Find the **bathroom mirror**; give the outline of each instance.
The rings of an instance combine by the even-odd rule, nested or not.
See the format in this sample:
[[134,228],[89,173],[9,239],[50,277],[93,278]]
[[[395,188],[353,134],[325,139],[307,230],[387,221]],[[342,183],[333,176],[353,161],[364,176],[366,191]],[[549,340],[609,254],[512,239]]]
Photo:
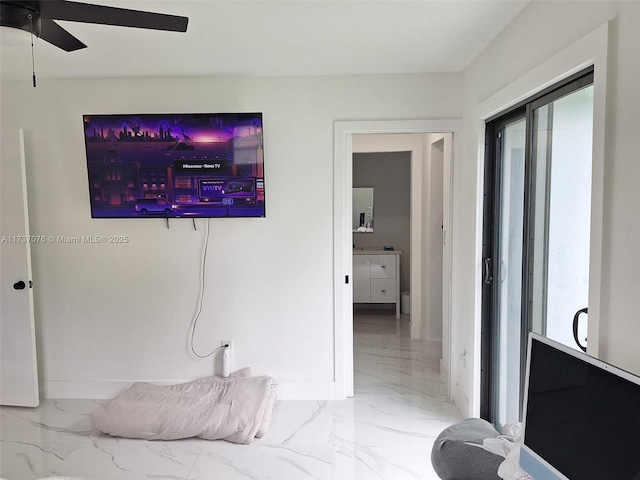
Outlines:
[[369,233],[373,232],[374,224],[373,214],[374,200],[374,187],[353,187],[353,219],[352,223],[353,227],[353,232],[360,232]]

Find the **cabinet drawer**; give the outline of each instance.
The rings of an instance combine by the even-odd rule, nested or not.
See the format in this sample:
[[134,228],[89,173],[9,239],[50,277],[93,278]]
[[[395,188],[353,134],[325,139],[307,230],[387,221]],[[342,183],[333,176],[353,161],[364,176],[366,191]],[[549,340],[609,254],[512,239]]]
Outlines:
[[392,278],[396,278],[396,255],[371,255],[371,278],[385,279]]
[[396,288],[396,279],[389,279],[371,278],[371,303],[394,303],[397,301]]

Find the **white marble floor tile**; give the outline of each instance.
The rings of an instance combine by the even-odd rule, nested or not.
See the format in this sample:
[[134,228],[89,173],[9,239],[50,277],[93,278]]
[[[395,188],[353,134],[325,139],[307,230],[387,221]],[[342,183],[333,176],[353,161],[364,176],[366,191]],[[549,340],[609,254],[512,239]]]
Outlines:
[[46,400],[36,409],[0,407],[0,477],[9,480],[33,480],[56,475],[95,480],[140,480],[153,479],[182,480],[309,480],[438,480],[429,461],[434,439],[444,428],[462,419],[455,406],[446,401],[446,386],[439,375],[439,363],[425,343],[410,338],[410,327],[405,318],[397,321],[392,311],[372,311],[355,317],[354,328],[355,397],[340,401],[277,401],[268,433],[248,446],[226,442],[191,439],[165,442],[112,438],[91,429],[89,414],[100,402],[80,400]]
[[430,449],[426,451],[421,447],[387,447],[360,446],[345,446],[339,447],[334,468],[336,474],[335,479],[380,480],[439,480],[437,476],[431,467],[430,454]]
[[220,479],[231,480],[284,480],[332,480],[333,447],[329,446],[302,447],[298,446],[270,445],[256,443],[249,445],[235,445],[224,442],[213,442],[206,446],[203,453],[196,463],[190,475],[188,480],[216,480]]
[[189,439],[163,442],[114,438],[104,435],[93,439],[92,443],[74,452],[58,465],[52,473],[62,475],[102,480],[170,479],[174,480],[181,479],[186,480],[194,465],[204,448],[204,441],[197,439]]
[[51,475],[71,455],[85,446],[84,442],[55,441],[47,440],[36,442],[12,441],[2,440],[0,446],[0,477],[10,480],[32,480]]
[[279,401],[275,404],[274,413],[269,429],[264,437],[255,441],[259,444],[282,445],[282,446],[299,445],[331,446],[333,419],[333,412],[329,401]]

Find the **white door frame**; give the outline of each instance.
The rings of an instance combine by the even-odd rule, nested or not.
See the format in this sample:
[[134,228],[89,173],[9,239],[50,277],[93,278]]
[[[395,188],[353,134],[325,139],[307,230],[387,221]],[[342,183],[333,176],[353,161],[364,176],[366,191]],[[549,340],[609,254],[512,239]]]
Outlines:
[[[351,218],[346,211],[352,200],[352,175],[353,135],[364,134],[453,133],[453,163],[457,163],[461,151],[459,140],[462,121],[458,119],[452,120],[411,120],[389,121],[336,121],[334,127],[334,354],[336,398],[344,398],[354,396],[353,331],[353,292],[351,283],[352,275],[352,237]],[[452,317],[449,321],[450,327],[450,338],[444,340],[450,343],[456,329]],[[454,374],[454,364],[449,358],[448,384]],[[450,212],[454,208],[451,201]],[[449,240],[454,241],[452,234]]]

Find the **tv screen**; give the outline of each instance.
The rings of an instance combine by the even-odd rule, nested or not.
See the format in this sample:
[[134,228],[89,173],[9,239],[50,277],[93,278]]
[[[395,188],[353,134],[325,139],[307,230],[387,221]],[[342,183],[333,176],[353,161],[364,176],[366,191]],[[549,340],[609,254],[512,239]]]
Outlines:
[[83,115],[91,211],[92,218],[216,217],[265,217],[265,204],[263,126],[261,113],[216,113],[212,114],[195,114]]
[[541,336],[530,334],[529,352],[524,415],[524,444],[521,452],[520,463],[523,469],[537,480],[559,479],[580,480],[640,480],[640,378],[606,363]]

